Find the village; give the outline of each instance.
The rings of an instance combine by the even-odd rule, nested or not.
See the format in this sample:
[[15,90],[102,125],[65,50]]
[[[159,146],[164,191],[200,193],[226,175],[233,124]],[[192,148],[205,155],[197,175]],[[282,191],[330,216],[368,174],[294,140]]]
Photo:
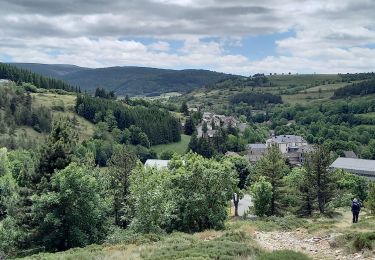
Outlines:
[[[262,143],[250,143],[245,146],[245,151],[240,153],[232,151],[227,151],[224,156],[242,156],[248,160],[251,164],[256,164],[273,144],[277,146],[281,154],[284,156],[287,163],[290,167],[299,167],[303,165],[306,154],[313,151],[314,147],[313,145],[308,143],[303,136],[295,135],[276,135],[272,129],[269,133],[269,137]],[[222,115],[211,112],[203,112],[202,121],[196,128],[198,138],[214,138],[220,129],[236,128],[242,134],[245,130],[248,124],[241,122],[236,117]],[[340,169],[353,174],[364,177],[370,180],[375,180],[375,160],[360,159],[353,151],[343,151],[344,157],[339,157],[330,165],[330,169],[333,170]],[[148,159],[145,164],[146,167],[155,167],[160,168],[167,167],[169,160]]]

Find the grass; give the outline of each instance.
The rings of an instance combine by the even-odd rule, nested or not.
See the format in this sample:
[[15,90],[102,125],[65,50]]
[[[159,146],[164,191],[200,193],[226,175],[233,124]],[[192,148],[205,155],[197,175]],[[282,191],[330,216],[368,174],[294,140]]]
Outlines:
[[308,92],[304,93],[299,93],[291,95],[282,95],[282,99],[284,103],[295,104],[299,103],[300,104],[305,104],[312,103],[318,101],[325,101],[330,99],[333,95],[333,91],[328,92],[327,91],[320,93],[313,92],[309,93]]
[[341,82],[341,83],[328,84],[320,85],[300,91],[301,92],[305,92],[303,91],[310,92],[319,92],[319,90],[324,91],[332,91],[343,87],[349,84],[350,83],[345,82]]
[[333,247],[344,247],[347,251],[351,253],[360,251],[365,250],[371,250],[375,249],[375,232],[348,232],[348,233],[338,236],[332,244]]
[[276,250],[278,251],[269,252],[262,254],[256,259],[259,260],[307,260],[311,259],[311,258],[300,252],[296,252],[289,250]]
[[[89,138],[93,134],[94,130],[94,124],[83,118],[79,116],[74,112],[74,108],[76,100],[76,96],[74,95],[64,94],[64,95],[52,93],[32,93],[33,101],[33,107],[37,107],[44,106],[52,109],[53,113],[53,117],[56,118],[63,116],[76,117],[78,121],[78,127],[79,139],[82,140]],[[57,111],[54,107],[61,105],[61,103],[65,111]]]
[[159,156],[163,151],[171,151],[175,153],[180,154],[182,155],[186,153],[188,146],[191,137],[187,135],[181,135],[181,140],[180,142],[165,144],[157,145],[150,147],[155,151],[156,151]]
[[263,252],[252,239],[250,236],[241,231],[229,232],[222,231],[220,236],[209,240],[199,238],[199,236],[177,232],[172,234],[159,236],[155,241],[151,241],[144,237],[150,235],[134,235],[139,237],[136,241],[145,241],[139,244],[133,243],[127,243],[124,239],[123,243],[111,245],[93,245],[83,248],[77,248],[66,251],[53,254],[51,253],[42,253],[25,258],[28,259],[119,259],[184,259],[188,258],[205,259],[253,259],[258,256]]

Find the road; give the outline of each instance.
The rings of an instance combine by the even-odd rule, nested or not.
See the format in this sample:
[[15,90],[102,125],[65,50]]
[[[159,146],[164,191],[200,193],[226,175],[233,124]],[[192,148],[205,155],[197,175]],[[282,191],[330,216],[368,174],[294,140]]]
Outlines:
[[245,194],[243,198],[239,202],[238,208],[238,212],[239,216],[243,216],[244,212],[247,211],[248,211],[249,206],[252,206],[251,198],[250,195],[246,194]]

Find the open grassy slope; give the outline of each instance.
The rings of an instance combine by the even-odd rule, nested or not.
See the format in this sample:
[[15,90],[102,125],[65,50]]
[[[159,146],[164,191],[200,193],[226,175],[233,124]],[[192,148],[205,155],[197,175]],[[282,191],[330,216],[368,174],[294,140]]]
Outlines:
[[[208,110],[214,110],[220,112],[222,108],[230,105],[230,98],[234,95],[251,91],[270,93],[276,95],[281,95],[284,103],[295,104],[304,104],[324,102],[330,100],[335,90],[345,86],[350,83],[345,82],[341,82],[341,77],[336,74],[308,74],[304,75],[275,75],[267,76],[272,86],[258,86],[254,87],[250,86],[241,86],[235,83],[225,85],[225,87],[205,88],[197,89],[180,97],[174,98],[176,101],[187,100],[189,105],[193,107],[204,107]],[[361,81],[354,81],[351,83],[356,83]]]
[[375,233],[372,228],[375,223],[375,218],[365,213],[361,213],[359,224],[351,224],[351,215],[349,210],[345,208],[340,210],[331,218],[320,217],[308,219],[297,218],[293,216],[264,218],[255,220],[232,218],[227,222],[225,230],[209,230],[193,234],[189,234],[176,232],[171,234],[136,234],[126,230],[117,230],[109,237],[103,245],[93,245],[83,248],[72,249],[65,252],[54,253],[44,253],[25,258],[28,259],[161,259],[241,259],[270,260],[274,259],[283,260],[292,259],[296,260],[313,259],[371,259],[372,252],[375,248],[375,238],[370,235]]
[[[79,136],[80,140],[82,140],[92,136],[94,129],[94,125],[90,122],[82,117],[78,116],[74,111],[74,107],[76,98],[76,96],[72,94],[72,95],[68,94],[64,95],[52,93],[32,93],[33,101],[33,107],[43,106],[51,108],[53,111],[53,117],[55,118],[59,117],[64,116],[74,117],[75,116],[78,121],[79,125]],[[65,111],[59,111],[57,107],[63,107]]]
[[190,140],[190,136],[185,135],[181,135],[181,141],[176,143],[164,144],[154,146],[150,147],[155,151],[156,151],[159,156],[163,151],[171,151],[175,153],[180,154],[182,155],[186,153]]

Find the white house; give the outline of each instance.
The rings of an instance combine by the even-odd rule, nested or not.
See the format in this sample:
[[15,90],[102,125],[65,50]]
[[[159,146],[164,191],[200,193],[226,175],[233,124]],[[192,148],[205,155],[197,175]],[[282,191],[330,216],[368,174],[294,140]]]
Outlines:
[[307,146],[308,144],[306,140],[303,137],[295,135],[280,135],[276,136],[273,136],[267,140],[266,139],[266,144],[268,148],[272,145],[276,145],[279,149],[282,154],[284,154],[288,153],[290,149],[293,149],[298,148],[302,146]]

